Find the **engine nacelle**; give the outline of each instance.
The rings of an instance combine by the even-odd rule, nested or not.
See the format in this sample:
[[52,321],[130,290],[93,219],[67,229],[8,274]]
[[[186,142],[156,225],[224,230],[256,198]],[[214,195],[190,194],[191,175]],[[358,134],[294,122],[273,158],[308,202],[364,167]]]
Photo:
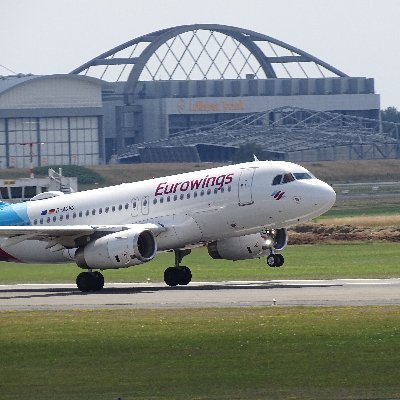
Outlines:
[[156,253],[156,242],[154,236],[151,231],[147,230],[134,229],[130,229],[106,235],[92,241],[77,250],[75,254],[75,261],[79,267],[87,269],[92,268],[101,269],[124,268],[144,263],[153,259]]
[[282,229],[272,230],[264,232],[261,234],[255,234],[219,240],[208,244],[208,252],[211,257],[215,259],[240,260],[256,258],[269,255],[272,247],[275,250],[281,250],[287,245],[287,234],[286,229]]

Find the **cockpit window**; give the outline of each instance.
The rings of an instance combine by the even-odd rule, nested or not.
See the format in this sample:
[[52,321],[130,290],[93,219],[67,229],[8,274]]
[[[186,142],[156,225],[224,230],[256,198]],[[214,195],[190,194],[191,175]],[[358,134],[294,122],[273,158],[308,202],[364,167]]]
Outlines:
[[282,175],[279,175],[275,176],[272,182],[272,185],[278,185],[280,184],[282,179]]
[[285,184],[296,180],[292,173],[285,173],[287,174],[283,174],[275,176],[272,182],[272,186],[273,185]]
[[282,183],[287,183],[291,182],[295,180],[294,176],[290,173],[285,173],[287,174],[284,174],[283,178]]
[[295,176],[296,180],[298,180],[313,179],[313,177],[310,173],[306,173],[302,172],[304,173],[294,173],[294,178]]

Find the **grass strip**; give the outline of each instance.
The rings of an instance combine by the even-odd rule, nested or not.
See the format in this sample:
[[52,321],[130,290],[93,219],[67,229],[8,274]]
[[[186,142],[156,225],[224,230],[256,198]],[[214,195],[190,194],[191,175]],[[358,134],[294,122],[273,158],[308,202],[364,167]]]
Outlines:
[[81,311],[36,312],[0,312],[0,393],[3,400],[26,399],[90,400],[131,399],[328,399],[344,398],[349,399],[396,398],[400,397],[400,329],[399,325],[400,307],[282,308],[278,307],[235,309]]

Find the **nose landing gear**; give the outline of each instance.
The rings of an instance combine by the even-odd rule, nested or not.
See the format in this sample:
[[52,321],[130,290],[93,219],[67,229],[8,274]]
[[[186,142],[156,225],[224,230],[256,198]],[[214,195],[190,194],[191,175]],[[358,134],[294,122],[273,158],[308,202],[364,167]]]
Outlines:
[[189,284],[192,278],[192,274],[189,268],[185,266],[181,266],[180,264],[183,258],[187,255],[191,253],[191,249],[174,249],[175,257],[175,267],[169,267],[165,270],[164,275],[164,281],[168,286],[187,285]]
[[281,267],[284,263],[284,258],[281,254],[277,254],[270,252],[272,253],[268,256],[266,260],[269,267]]

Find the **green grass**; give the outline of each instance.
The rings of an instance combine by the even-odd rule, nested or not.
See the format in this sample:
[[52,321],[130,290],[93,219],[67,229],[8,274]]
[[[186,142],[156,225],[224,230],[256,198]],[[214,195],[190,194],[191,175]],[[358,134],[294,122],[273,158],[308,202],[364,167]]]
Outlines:
[[400,307],[308,308],[282,308],[278,307],[231,309],[84,311],[34,312],[0,312],[0,391],[2,400],[37,399],[77,400],[146,399],[346,399],[398,398],[400,394],[400,330],[399,325]]
[[[379,278],[400,277],[400,253],[398,244],[381,242],[367,242],[363,243],[314,245],[288,246],[283,252],[285,259],[285,266],[281,268],[268,268],[264,259],[246,260],[242,261],[212,260],[205,249],[195,249],[190,256],[185,257],[183,264],[190,267],[195,281],[254,280],[289,279],[320,279],[343,278]],[[8,263],[0,263],[0,283],[53,283],[74,282],[77,275],[81,270],[74,264],[56,265],[39,265]],[[146,264],[126,269],[104,271],[106,282],[146,282],[148,279],[153,282],[161,282],[163,278],[163,272],[166,267],[173,264],[173,253],[161,253],[152,261]]]
[[400,213],[400,196],[396,197],[371,197],[354,199],[338,198],[332,209],[317,219],[317,221],[333,217],[346,217],[367,216],[390,215],[395,215]]

